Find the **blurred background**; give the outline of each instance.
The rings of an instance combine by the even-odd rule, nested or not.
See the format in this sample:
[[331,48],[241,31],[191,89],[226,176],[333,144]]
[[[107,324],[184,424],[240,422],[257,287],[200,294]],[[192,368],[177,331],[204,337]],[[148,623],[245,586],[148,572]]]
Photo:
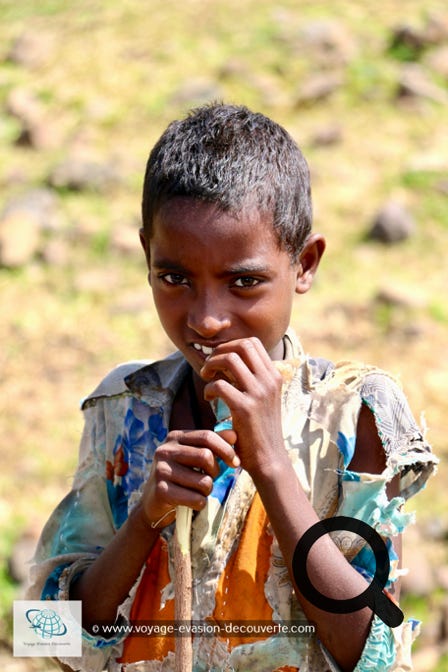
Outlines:
[[309,158],[313,181],[316,229],[327,236],[329,246],[313,290],[297,300],[293,321],[308,352],[332,359],[360,359],[380,365],[400,378],[415,414],[427,428],[427,437],[442,460],[437,476],[406,510],[417,510],[417,522],[406,534],[404,561],[412,575],[403,581],[403,608],[407,615],[423,619],[422,633],[415,648],[415,667],[419,672],[448,671],[448,531],[446,454],[448,297],[448,9],[445,0],[337,0],[331,3],[314,0],[166,0],[162,3],[136,0],[0,0],[0,286],[1,290],[0,405],[0,666],[8,672],[29,672],[54,669],[50,660],[12,658],[11,604],[22,595],[24,575],[38,535],[50,512],[70,487],[82,424],[79,402],[109,369],[124,360],[162,357],[173,349],[157,324],[138,238],[142,177],[148,152],[169,121],[184,115],[191,107],[213,100],[243,103],[274,118],[289,130]]

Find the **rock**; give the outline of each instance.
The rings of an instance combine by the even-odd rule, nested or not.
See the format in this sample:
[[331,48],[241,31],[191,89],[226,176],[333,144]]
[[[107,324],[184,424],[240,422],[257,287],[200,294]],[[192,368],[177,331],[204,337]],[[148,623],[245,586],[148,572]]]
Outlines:
[[57,227],[58,221],[55,196],[47,190],[39,189],[25,193],[21,196],[11,200],[5,207],[0,217],[0,265],[10,268],[20,267],[26,265],[40,252],[42,244],[42,232]]
[[264,106],[273,108],[278,107],[288,107],[290,103],[289,95],[279,78],[269,73],[256,73],[252,72],[245,80],[250,89],[257,92]]
[[48,189],[42,188],[37,188],[25,192],[20,195],[13,198],[6,204],[3,211],[3,215],[13,212],[26,212],[32,214],[35,218],[39,227],[45,231],[53,231],[61,229],[61,222],[58,210],[58,199],[54,192]]
[[56,146],[57,142],[56,138],[50,126],[43,121],[38,123],[30,123],[24,122],[18,136],[15,141],[16,146],[28,147],[37,150],[50,148]]
[[248,68],[246,64],[237,59],[230,59],[217,71],[217,76],[220,81],[228,82],[230,80],[243,82],[253,91],[257,92],[266,107],[288,107],[290,102],[289,95],[281,80],[278,76],[281,65],[276,70],[276,74],[267,71],[257,72]]
[[67,265],[70,257],[70,250],[67,241],[60,239],[50,239],[44,243],[39,251],[40,257],[45,264],[62,267]]
[[121,226],[112,232],[110,244],[112,248],[120,253],[134,257],[137,255],[143,254],[143,252],[139,238],[139,225],[136,221],[134,225],[130,224],[125,226]]
[[174,92],[171,102],[179,106],[195,107],[201,105],[224,98],[221,88],[217,85],[215,80],[206,78],[199,78],[197,79],[192,79],[186,82]]
[[444,15],[433,13],[428,15],[426,25],[422,27],[417,27],[406,24],[402,24],[397,26],[393,29],[389,44],[389,51],[396,54],[401,60],[415,61],[419,59],[424,51],[432,47],[440,44],[448,40],[448,14]]
[[425,40],[428,45],[438,45],[444,42],[448,41],[448,13],[443,14],[432,11],[434,12],[429,14],[424,31]]
[[26,31],[17,37],[7,55],[7,60],[18,65],[33,69],[42,65],[47,61],[52,48],[52,40],[50,36],[40,31]]
[[10,91],[7,97],[5,105],[7,113],[20,121],[31,121],[42,116],[42,106],[34,92],[22,87],[16,87]]
[[217,72],[217,78],[224,80],[236,78],[239,79],[246,79],[250,74],[246,64],[242,61],[236,57],[232,57],[223,64],[222,65]]
[[8,572],[13,581],[20,584],[24,584],[28,580],[29,563],[33,557],[38,539],[35,533],[25,531],[15,543],[7,562]]
[[34,93],[26,89],[19,87],[11,91],[6,101],[6,112],[17,120],[21,127],[17,138],[15,144],[36,149],[43,149],[55,146],[60,140],[59,133],[55,132],[55,124],[49,120],[42,105]]
[[381,288],[372,299],[371,306],[373,316],[387,333],[407,340],[421,338],[425,335],[425,324],[418,319],[418,314],[420,310],[427,307],[427,303],[423,296],[413,293],[407,288],[402,288],[394,286]]
[[397,55],[400,60],[417,60],[422,53],[426,45],[425,35],[422,30],[407,24],[402,24],[393,29],[388,48],[388,51]]
[[424,301],[413,293],[402,289],[398,289],[394,286],[392,287],[386,287],[379,289],[374,298],[375,303],[377,303],[396,308],[413,309],[419,309],[425,307]]
[[341,127],[337,124],[329,124],[317,130],[314,134],[311,139],[311,145],[315,147],[325,147],[332,146],[341,142],[343,136]]
[[338,66],[348,64],[356,54],[357,46],[352,34],[348,32],[343,24],[337,21],[327,20],[316,20],[308,23],[303,27],[296,43],[297,50],[310,56],[313,62],[326,67],[331,66]]
[[0,265],[9,268],[15,268],[23,266],[27,264],[33,259],[40,249],[40,231],[35,217],[29,212],[24,211],[22,212],[12,212],[2,218],[0,222]]
[[368,238],[376,240],[388,244],[400,242],[410,237],[414,233],[416,226],[414,219],[407,209],[395,201],[389,201],[383,205],[373,218],[372,226],[368,234]]
[[430,78],[422,66],[418,64],[408,64],[402,68],[399,78],[396,95],[399,100],[405,100],[422,98],[431,100],[438,103],[448,104],[448,94],[443,88],[435,84]]
[[343,85],[343,79],[340,73],[336,72],[325,72],[312,75],[302,83],[294,102],[296,107],[309,106],[327,98]]
[[108,163],[101,163],[97,161],[85,158],[69,157],[54,168],[48,178],[48,184],[53,187],[59,189],[66,189],[72,191],[83,191],[88,190],[101,192],[105,192],[114,187],[121,181],[116,167]]
[[430,70],[448,81],[448,45],[444,45],[430,51],[427,55],[424,62],[426,67]]

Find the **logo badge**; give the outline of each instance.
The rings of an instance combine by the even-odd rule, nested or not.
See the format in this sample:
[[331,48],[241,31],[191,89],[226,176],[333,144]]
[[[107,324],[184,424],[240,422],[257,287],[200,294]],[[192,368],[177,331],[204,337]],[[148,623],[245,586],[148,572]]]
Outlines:
[[13,642],[14,656],[23,657],[80,657],[82,653],[81,641],[82,637],[81,612],[81,601],[14,601],[14,627]]

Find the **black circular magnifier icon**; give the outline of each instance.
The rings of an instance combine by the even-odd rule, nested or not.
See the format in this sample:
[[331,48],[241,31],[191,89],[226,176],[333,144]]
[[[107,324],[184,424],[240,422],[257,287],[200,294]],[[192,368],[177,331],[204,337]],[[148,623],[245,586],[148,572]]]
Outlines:
[[[390,561],[386,545],[378,533],[368,524],[360,520],[345,516],[337,516],[332,518],[325,519],[313,525],[301,538],[297,544],[294,552],[292,564],[294,578],[298,588],[305,598],[315,606],[328,612],[340,614],[353,612],[367,606],[371,608],[388,627],[396,627],[402,623],[404,616],[402,611],[383,592],[390,572]],[[343,530],[355,533],[364,539],[372,549],[376,563],[376,567],[374,577],[366,589],[355,597],[340,600],[327,597],[320,592],[312,583],[309,578],[306,565],[308,555],[314,543],[326,533]]]

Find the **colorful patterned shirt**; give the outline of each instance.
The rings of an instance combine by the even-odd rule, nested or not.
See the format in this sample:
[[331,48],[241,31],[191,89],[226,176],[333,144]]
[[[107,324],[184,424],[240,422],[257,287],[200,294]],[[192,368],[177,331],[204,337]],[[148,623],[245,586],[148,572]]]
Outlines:
[[[305,355],[292,331],[285,335],[285,356],[292,371],[282,390],[282,415],[284,442],[299,481],[319,517],[348,516],[364,521],[381,535],[390,553],[390,572],[386,589],[396,581],[401,571],[390,540],[402,532],[413,516],[402,511],[403,502],[423,487],[437,462],[412,416],[400,387],[386,372],[355,362],[332,363]],[[193,640],[194,672],[252,671],[322,672],[339,669],[313,633],[286,636],[272,629],[267,636],[226,630],[226,624],[306,623],[277,542],[249,473],[222,465],[205,509],[193,517],[192,534],[193,609],[191,623],[222,627],[218,634],[197,634]],[[173,401],[190,367],[179,352],[155,363],[133,362],[116,367],[83,402],[85,426],[81,443],[79,464],[71,491],[53,513],[42,534],[31,573],[30,599],[68,600],[71,582],[97,558],[138,502],[156,451],[167,435]],[[83,631],[83,658],[62,660],[71,667],[88,672],[128,670],[174,671],[174,638],[166,636],[130,637],[128,623],[171,623],[174,617],[173,560],[173,525],[164,528],[127,600],[118,609],[116,634],[96,636]],[[419,627],[411,619],[392,629],[375,616],[356,672],[409,669],[411,644]],[[386,467],[381,474],[355,473],[348,469],[355,447],[357,422],[362,403],[372,411],[385,453]],[[331,536],[347,560],[370,581],[375,572],[375,559],[371,547],[359,536],[341,529]],[[389,501],[385,491],[388,481],[400,474],[400,496]],[[132,666],[138,660],[146,660],[144,669]]]

